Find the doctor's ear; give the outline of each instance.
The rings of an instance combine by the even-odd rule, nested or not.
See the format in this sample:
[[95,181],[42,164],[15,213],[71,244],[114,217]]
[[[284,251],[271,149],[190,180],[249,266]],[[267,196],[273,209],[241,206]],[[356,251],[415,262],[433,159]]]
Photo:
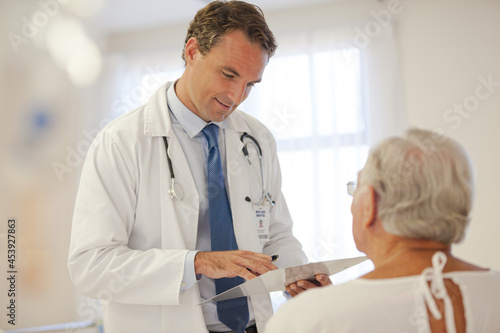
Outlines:
[[192,37],[186,42],[185,49],[185,57],[186,61],[188,64],[192,63],[196,56],[201,54],[199,50],[199,45],[197,40],[196,37]]

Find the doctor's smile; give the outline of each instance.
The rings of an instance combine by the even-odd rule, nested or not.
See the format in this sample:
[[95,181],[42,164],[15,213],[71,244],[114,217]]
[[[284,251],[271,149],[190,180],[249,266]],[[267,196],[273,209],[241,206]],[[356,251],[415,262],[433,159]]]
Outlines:
[[232,108],[237,106],[231,103],[227,103],[227,104],[222,102],[217,98],[215,98],[215,100],[218,104],[221,109],[226,112],[228,112],[232,111]]

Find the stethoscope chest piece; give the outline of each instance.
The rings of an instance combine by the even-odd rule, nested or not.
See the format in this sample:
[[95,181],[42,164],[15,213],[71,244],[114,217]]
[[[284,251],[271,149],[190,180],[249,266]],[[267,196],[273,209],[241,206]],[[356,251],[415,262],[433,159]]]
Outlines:
[[169,195],[172,199],[176,199],[180,201],[182,201],[184,198],[184,193],[182,188],[179,183],[176,182],[174,178],[172,178],[171,185],[168,190]]

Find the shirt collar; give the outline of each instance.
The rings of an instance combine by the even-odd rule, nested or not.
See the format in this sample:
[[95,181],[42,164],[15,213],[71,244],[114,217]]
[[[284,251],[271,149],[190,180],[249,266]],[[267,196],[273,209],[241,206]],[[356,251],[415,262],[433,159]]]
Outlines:
[[[180,100],[177,95],[175,91],[175,83],[168,88],[167,93],[167,103],[170,111],[174,117],[180,124],[187,133],[191,139],[197,135],[209,124],[185,106]],[[222,128],[229,129],[231,128],[227,120],[220,122],[211,122]]]

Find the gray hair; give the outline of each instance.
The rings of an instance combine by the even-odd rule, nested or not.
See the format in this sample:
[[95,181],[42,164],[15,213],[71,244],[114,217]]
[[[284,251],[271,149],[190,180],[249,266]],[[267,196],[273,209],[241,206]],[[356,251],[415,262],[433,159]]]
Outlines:
[[377,215],[386,231],[399,236],[436,241],[447,244],[460,242],[463,238],[467,227],[474,194],[474,181],[472,173],[472,165],[466,152],[456,141],[429,131],[420,129],[409,129],[404,138],[394,137],[385,140],[371,150],[365,166],[360,174],[360,182],[364,185],[372,185],[377,195]]

